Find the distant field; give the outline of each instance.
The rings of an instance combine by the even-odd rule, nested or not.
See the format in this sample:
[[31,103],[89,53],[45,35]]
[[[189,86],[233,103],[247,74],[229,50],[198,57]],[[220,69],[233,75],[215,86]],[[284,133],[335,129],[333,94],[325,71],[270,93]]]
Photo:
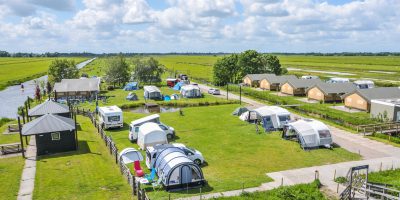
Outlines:
[[[47,71],[50,64],[55,58],[0,58],[0,89],[4,89],[5,87],[32,79],[44,75]],[[77,63],[78,63],[88,59],[81,57],[79,58],[66,58],[69,59],[73,59]],[[64,59],[62,58],[56,58],[59,59]]]
[[[317,75],[326,78],[332,76],[339,76],[357,79],[358,78],[367,78],[384,82],[390,82],[400,84],[400,56],[278,56],[282,65],[285,67],[295,69],[290,71],[290,73],[300,75],[307,75],[305,74]],[[182,73],[185,73],[194,78],[208,81],[212,81],[212,76],[213,65],[217,59],[224,56],[197,56],[175,55],[173,56],[160,56],[155,57],[170,70],[177,70]],[[339,72],[351,74],[351,75],[334,74],[335,72]],[[325,71],[323,72],[315,72],[317,71]]]

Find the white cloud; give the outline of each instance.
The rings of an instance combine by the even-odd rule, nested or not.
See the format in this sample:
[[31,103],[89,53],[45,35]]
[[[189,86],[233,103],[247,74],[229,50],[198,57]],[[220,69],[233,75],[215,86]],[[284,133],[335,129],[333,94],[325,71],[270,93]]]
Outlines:
[[32,4],[33,4],[45,7],[56,10],[61,11],[70,11],[74,9],[74,0],[31,0]]

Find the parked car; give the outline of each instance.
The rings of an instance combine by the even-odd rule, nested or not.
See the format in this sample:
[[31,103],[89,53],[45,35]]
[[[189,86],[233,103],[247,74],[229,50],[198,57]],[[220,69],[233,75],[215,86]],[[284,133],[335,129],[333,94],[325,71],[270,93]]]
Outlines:
[[209,94],[218,95],[220,95],[220,90],[215,88],[210,88],[208,91]]
[[200,165],[204,163],[205,161],[203,156],[202,153],[195,149],[188,147],[181,143],[173,143],[172,145],[179,148],[183,150],[184,152],[188,157],[190,159],[195,163],[198,165]]

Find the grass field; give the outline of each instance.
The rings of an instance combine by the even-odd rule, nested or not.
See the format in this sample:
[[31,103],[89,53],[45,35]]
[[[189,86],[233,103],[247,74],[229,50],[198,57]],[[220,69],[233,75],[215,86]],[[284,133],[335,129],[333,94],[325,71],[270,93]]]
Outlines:
[[90,199],[133,199],[131,195],[131,189],[121,175],[118,168],[113,159],[108,152],[100,137],[96,134],[96,130],[88,118],[78,116],[78,121],[82,130],[78,130],[79,146],[79,151],[63,153],[40,157],[37,162],[37,169],[35,182],[34,199]]
[[6,123],[1,126],[0,127],[0,144],[7,144],[11,143],[20,142],[20,138],[18,133],[14,134],[3,134],[6,130],[9,123],[15,123],[17,122],[14,121]]
[[[64,59],[62,58],[0,58],[0,90],[4,89],[5,87],[32,79],[36,78],[40,76],[45,75],[51,62],[55,59]],[[78,63],[88,59],[81,57],[79,58],[65,58],[67,59],[71,59]]]
[[[177,135],[175,141],[197,149],[203,153],[208,164],[202,168],[209,185],[201,191],[206,192],[215,192],[231,190],[242,188],[243,183],[245,187],[253,187],[272,180],[264,174],[270,172],[325,164],[342,162],[361,159],[358,155],[350,153],[343,149],[339,148],[334,148],[333,150],[321,149],[310,151],[303,151],[296,142],[282,140],[280,132],[275,132],[271,134],[256,134],[254,125],[243,122],[236,117],[230,114],[238,105],[221,105],[218,106],[183,108],[184,116],[180,116],[179,113],[161,113],[161,120],[162,122],[175,128]],[[122,149],[128,147],[139,147],[135,144],[132,144],[128,139],[128,124],[133,120],[146,115],[136,113],[124,112],[124,119],[125,125],[123,129],[119,130],[111,130],[107,132],[117,144],[118,149]],[[150,192],[149,195],[154,199],[162,199],[168,194],[163,191],[159,190],[156,192]],[[170,193],[175,198],[186,195],[186,191],[179,193]],[[198,193],[198,190],[193,190],[188,193]]]
[[225,197],[217,198],[214,200],[263,200],[267,199],[274,200],[289,200],[287,199],[294,200],[323,200],[327,199],[319,189],[320,184],[317,180],[312,183],[308,184],[301,184],[293,186],[288,186],[282,187],[268,191],[263,192],[247,193],[243,193],[242,195],[234,197]]
[[396,169],[398,170],[391,170],[374,173],[369,173],[368,176],[368,181],[373,182],[387,184],[394,185],[394,189],[395,188],[398,190],[400,190],[400,169]]
[[18,194],[23,166],[24,166],[24,160],[21,156],[17,156],[17,157],[6,158],[0,159],[0,181],[1,185],[0,190],[0,199],[16,199]]

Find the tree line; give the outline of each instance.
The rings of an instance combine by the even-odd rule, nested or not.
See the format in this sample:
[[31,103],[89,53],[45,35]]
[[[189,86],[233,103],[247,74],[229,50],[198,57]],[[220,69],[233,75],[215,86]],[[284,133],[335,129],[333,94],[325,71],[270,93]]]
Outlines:
[[243,77],[248,74],[252,74],[271,73],[278,75],[287,73],[286,69],[281,67],[280,62],[276,55],[264,54],[260,53],[254,50],[248,50],[239,54],[233,54],[229,55],[217,60],[213,67],[213,76],[214,84],[219,86],[225,85],[229,83],[237,83],[241,82]]

